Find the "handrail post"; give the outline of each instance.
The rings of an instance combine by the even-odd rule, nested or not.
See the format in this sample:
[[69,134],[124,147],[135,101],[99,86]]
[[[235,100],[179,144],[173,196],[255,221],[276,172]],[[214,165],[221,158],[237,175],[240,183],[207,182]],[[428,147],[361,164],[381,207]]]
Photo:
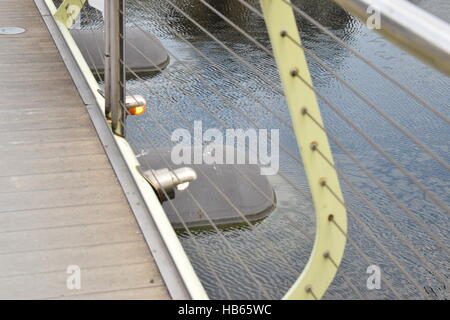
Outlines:
[[104,57],[105,67],[104,80],[105,102],[105,115],[107,119],[111,119],[111,100],[110,102],[111,94],[111,75],[110,56],[111,52],[110,51],[110,13],[111,11],[110,6],[111,0],[104,0],[104,45],[105,43],[104,52]]
[[105,41],[105,56],[108,69],[105,68],[105,113],[110,116],[112,131],[119,136],[125,136],[125,127],[126,113],[124,112],[125,104],[125,67],[124,63],[125,59],[125,47],[124,43],[125,31],[124,22],[125,0],[105,0],[105,34],[107,38]]

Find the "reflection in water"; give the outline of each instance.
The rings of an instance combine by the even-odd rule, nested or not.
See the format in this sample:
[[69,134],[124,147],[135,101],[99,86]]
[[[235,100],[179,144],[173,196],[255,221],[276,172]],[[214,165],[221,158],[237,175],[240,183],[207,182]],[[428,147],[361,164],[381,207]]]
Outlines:
[[[280,130],[280,142],[295,154],[299,152],[293,134],[284,124],[260,106],[257,100],[261,100],[283,118],[290,121],[283,96],[265,82],[264,77],[279,86],[278,74],[272,59],[198,1],[194,0],[172,0],[233,51],[254,67],[252,71],[164,1],[128,0],[128,27],[139,26],[158,36],[173,56],[166,74],[128,81],[128,90],[145,95],[150,106],[148,114],[143,117],[129,119],[129,137],[137,153],[151,148],[150,142],[159,146],[171,145],[166,133],[155,129],[154,118],[170,132],[186,124],[176,117],[171,108],[181,112],[185,121],[203,120],[203,127],[222,127],[202,107],[226,122],[229,127],[242,128],[254,127],[252,123],[236,113],[225,101],[231,101],[263,128]],[[210,296],[214,298],[281,298],[303,268],[311,249],[314,230],[314,214],[310,202],[277,176],[271,178],[278,195],[278,210],[252,230],[245,228],[228,229],[224,234],[231,246],[225,244],[222,237],[211,231],[196,232],[195,241],[204,248],[213,272],[196,248],[194,240],[182,233],[181,240]],[[349,243],[342,266],[326,297],[330,299],[358,297],[345,282],[346,278],[368,298],[396,298],[395,293],[388,289],[387,280],[404,299],[418,297],[420,292],[358,223],[356,217],[367,224],[375,236],[415,278],[432,298],[445,298],[446,287],[437,280],[432,271],[422,266],[415,257],[364,202],[343,184],[344,197],[351,211],[348,233],[352,243],[357,243],[371,262],[382,268],[382,290],[368,291],[366,285],[368,264]],[[339,45],[302,19],[298,19],[305,45],[343,77],[447,161],[450,161],[449,146],[450,128],[410,98],[387,82]],[[295,3],[364,55],[423,97],[448,116],[450,92],[448,78],[424,65],[368,30],[328,0],[296,0]],[[446,170],[434,162],[412,143],[339,83],[335,78],[309,59],[315,85],[320,92],[334,103],[378,144],[445,202],[450,202],[450,176]],[[442,239],[448,239],[448,220],[445,214],[429,202],[418,189],[321,101],[323,117],[330,133],[342,143],[402,201]],[[338,166],[367,198],[373,201],[386,218],[421,252],[431,264],[445,273],[449,259],[436,244],[349,160],[345,154],[333,145],[334,156]],[[269,46],[264,23],[236,0],[209,2],[263,44]],[[304,193],[309,193],[302,167],[281,151],[281,169]],[[174,34],[174,29],[213,62],[231,74],[234,80],[229,79],[190,46]],[[450,10],[439,0],[423,1],[428,8],[443,9],[439,14],[449,16]],[[247,263],[254,278],[240,264],[236,253]],[[91,15],[82,19],[92,28]],[[222,288],[222,283],[228,289],[229,297]],[[253,99],[242,88],[253,93]],[[255,69],[263,75],[256,76]],[[93,23],[98,26],[100,18]],[[259,1],[251,0],[255,6]]]

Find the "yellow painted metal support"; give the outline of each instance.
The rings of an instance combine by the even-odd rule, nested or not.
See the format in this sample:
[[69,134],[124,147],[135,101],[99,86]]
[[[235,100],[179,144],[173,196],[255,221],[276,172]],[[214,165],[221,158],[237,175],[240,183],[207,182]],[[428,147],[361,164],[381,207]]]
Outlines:
[[275,58],[289,108],[297,141],[299,146],[309,184],[316,213],[316,232],[314,246],[309,261],[298,279],[284,297],[286,299],[320,299],[326,291],[334,278],[344,253],[346,241],[347,220],[345,208],[339,200],[344,201],[336,171],[323,157],[333,162],[331,151],[326,134],[317,124],[323,125],[316,94],[308,85],[313,86],[304,52],[294,41],[300,44],[300,37],[292,7],[280,0],[260,0]]
[[55,14],[54,15],[55,19],[56,19],[63,23],[67,28],[71,28],[73,25],[82,8],[86,2],[86,0],[64,0],[64,1],[57,10]]

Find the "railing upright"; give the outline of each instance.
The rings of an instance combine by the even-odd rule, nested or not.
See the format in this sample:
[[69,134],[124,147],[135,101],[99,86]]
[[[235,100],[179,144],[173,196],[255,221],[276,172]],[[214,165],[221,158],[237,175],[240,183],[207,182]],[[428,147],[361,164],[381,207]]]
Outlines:
[[118,135],[125,136],[125,122],[126,118],[125,107],[125,63],[125,48],[124,41],[125,31],[124,22],[125,0],[105,0],[105,91],[105,110],[106,116],[110,119],[113,132]]
[[111,0],[104,0],[104,11],[105,9],[104,18],[104,45],[105,43],[104,52],[104,58],[105,68],[104,79],[105,101],[105,115],[107,119],[111,119],[111,100],[110,102],[111,94],[111,85],[110,87],[111,82],[110,75],[111,77],[110,66],[110,57],[111,53],[110,42],[110,18],[109,20],[111,10],[110,6]]

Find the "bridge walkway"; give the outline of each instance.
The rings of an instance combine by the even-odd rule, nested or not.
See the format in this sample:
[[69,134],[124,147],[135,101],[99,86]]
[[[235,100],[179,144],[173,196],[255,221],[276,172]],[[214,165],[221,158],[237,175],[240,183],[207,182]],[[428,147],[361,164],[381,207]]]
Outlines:
[[[25,28],[26,32],[15,35],[0,35],[0,299],[80,299],[99,298],[168,299],[169,295],[157,266],[140,230],[123,190],[112,167],[85,105],[72,79],[48,29],[33,0],[2,0],[0,4],[0,26],[13,26]],[[80,289],[76,289],[78,269],[80,267]]]

